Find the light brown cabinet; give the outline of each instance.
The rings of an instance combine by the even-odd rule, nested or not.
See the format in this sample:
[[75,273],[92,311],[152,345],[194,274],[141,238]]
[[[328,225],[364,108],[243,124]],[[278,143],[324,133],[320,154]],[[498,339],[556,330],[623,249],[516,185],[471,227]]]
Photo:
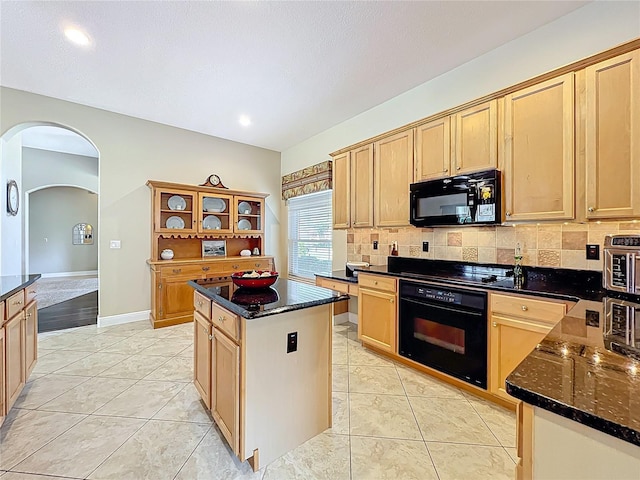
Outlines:
[[586,219],[628,218],[640,216],[640,51],[637,50],[587,67],[584,72],[584,112],[585,118],[584,145],[586,184]]
[[374,220],[373,214],[374,188],[373,182],[374,176],[373,144],[369,144],[335,156],[333,160],[333,229],[341,229],[355,227],[372,227]]
[[416,127],[416,144],[415,177],[416,182],[488,169],[497,167],[497,101],[493,100],[464,110],[453,115],[440,118]]
[[212,333],[212,326],[209,319],[196,310],[194,314],[194,384],[204,403],[210,410],[211,406],[211,375],[212,357],[211,342],[213,338]]
[[36,302],[32,302],[27,305],[24,312],[25,316],[24,323],[24,334],[25,338],[24,347],[25,369],[25,381],[29,377],[35,366],[37,361],[37,328],[38,320],[37,306]]
[[526,297],[491,293],[490,298],[490,310],[489,346],[490,352],[489,391],[498,396],[516,403],[514,398],[507,394],[505,387],[506,378],[549,332],[558,321],[565,315],[567,307],[566,302]]
[[350,227],[350,215],[351,209],[350,205],[351,193],[351,188],[350,181],[351,177],[350,170],[351,163],[350,158],[351,152],[346,152],[333,157],[332,173],[333,177],[332,191],[333,225],[333,229],[345,229]]
[[504,98],[504,124],[505,136],[504,157],[505,215],[507,221],[542,220],[562,220],[574,218],[574,73],[569,73],[510,94]]
[[[0,327],[0,426],[2,426],[7,412],[6,405],[6,393],[5,389],[6,385],[5,374],[5,369],[6,365],[5,354],[6,345],[5,340],[5,328]],[[3,314],[0,314],[0,325],[4,322]],[[4,311],[4,302],[0,302],[0,306]]]
[[239,394],[240,390],[240,346],[231,339],[220,329],[214,328],[213,336],[212,357],[211,404],[211,412],[213,417],[232,450],[236,455],[240,454],[239,440],[240,418],[239,412],[240,402]]
[[26,377],[24,351],[24,312],[21,311],[5,323],[5,347],[6,375],[5,384],[6,406],[6,412],[10,410],[21,392],[26,382]]
[[374,175],[375,179],[374,198],[374,211],[375,225],[379,227],[404,226],[409,224],[409,187],[413,180],[413,159],[414,155],[413,140],[413,130],[408,130],[378,141],[374,146]]
[[359,283],[358,300],[358,338],[364,343],[386,352],[397,353],[397,284],[394,278],[371,275],[360,273],[358,279]]

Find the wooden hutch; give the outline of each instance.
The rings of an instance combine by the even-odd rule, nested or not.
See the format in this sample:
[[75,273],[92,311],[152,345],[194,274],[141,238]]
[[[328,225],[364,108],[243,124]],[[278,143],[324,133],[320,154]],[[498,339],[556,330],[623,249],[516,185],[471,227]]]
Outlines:
[[[269,194],[240,191],[210,186],[196,186],[149,180],[147,184],[152,192],[152,215],[151,256],[148,262],[151,268],[151,308],[150,321],[155,328],[193,321],[193,288],[186,284],[188,280],[207,279],[215,287],[234,289],[230,276],[233,272],[249,270],[274,270],[273,256],[263,256],[264,246],[265,199]],[[240,256],[242,250],[253,251],[257,248],[260,255]],[[173,258],[164,260],[161,255],[164,250],[172,250]]]

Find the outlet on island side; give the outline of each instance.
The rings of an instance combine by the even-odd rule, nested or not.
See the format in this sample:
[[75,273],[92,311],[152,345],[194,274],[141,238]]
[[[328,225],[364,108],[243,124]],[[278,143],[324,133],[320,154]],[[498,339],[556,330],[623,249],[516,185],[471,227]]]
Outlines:
[[424,252],[428,252],[429,250],[429,243],[428,241],[424,241],[423,243],[422,241],[422,251]]
[[292,332],[287,334],[287,353],[297,352],[297,341],[298,339],[297,332]]

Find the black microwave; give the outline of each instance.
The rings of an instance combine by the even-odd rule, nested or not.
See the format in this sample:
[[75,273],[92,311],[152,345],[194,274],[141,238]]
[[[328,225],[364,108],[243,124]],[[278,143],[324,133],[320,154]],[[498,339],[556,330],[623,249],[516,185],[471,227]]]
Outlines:
[[499,170],[490,170],[410,184],[410,223],[417,227],[500,224],[502,220],[501,213],[501,177]]

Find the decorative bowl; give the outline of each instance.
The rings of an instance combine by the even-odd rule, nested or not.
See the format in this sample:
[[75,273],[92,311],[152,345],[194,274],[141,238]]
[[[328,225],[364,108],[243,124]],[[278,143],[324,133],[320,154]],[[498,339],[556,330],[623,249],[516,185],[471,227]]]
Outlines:
[[163,249],[160,255],[162,259],[167,260],[171,259],[174,257],[174,253],[173,250],[169,249]]
[[[231,278],[234,284],[240,287],[257,289],[264,288],[268,287],[275,283],[278,277],[278,272],[272,271],[266,271],[270,276],[266,277],[257,277],[253,278],[247,277],[242,277],[246,273],[252,273],[250,270],[245,272],[237,272],[232,274]],[[261,274],[265,272],[265,271],[260,271],[258,269],[257,273]]]

